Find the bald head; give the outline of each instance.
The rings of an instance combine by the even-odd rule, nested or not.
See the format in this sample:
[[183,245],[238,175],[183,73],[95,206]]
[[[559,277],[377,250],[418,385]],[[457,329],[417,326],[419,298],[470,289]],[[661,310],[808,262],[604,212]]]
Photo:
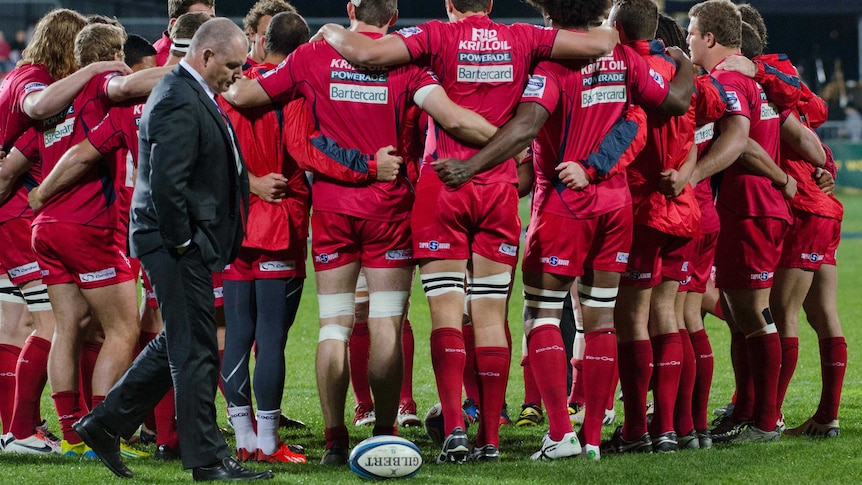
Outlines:
[[202,75],[212,90],[216,93],[225,92],[241,75],[241,70],[246,58],[248,47],[246,36],[234,22],[226,18],[216,18],[204,23],[197,31],[192,39],[188,54],[185,59],[192,67]]

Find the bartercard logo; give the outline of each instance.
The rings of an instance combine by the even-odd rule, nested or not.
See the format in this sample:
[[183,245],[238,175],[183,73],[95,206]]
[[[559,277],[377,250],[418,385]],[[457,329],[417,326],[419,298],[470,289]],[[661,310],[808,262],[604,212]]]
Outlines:
[[584,108],[599,104],[610,103],[624,103],[627,98],[626,85],[620,85],[616,86],[601,86],[581,92],[581,107]]
[[695,136],[694,140],[696,145],[700,145],[707,142],[711,141],[714,137],[714,123],[711,122],[698,128],[695,133]]
[[106,269],[94,272],[89,273],[79,274],[80,282],[86,283],[90,283],[95,282],[102,281],[114,278],[118,275],[115,268],[111,267]]
[[369,104],[388,104],[388,87],[384,86],[368,86],[333,83],[330,86],[330,99],[336,101],[351,102]]
[[485,83],[506,82],[512,82],[513,78],[513,65],[485,66],[458,65],[457,68],[457,82]]
[[64,138],[72,134],[75,120],[75,118],[70,118],[59,124],[52,129],[45,132],[43,136],[44,138],[44,144],[45,148],[50,147]]

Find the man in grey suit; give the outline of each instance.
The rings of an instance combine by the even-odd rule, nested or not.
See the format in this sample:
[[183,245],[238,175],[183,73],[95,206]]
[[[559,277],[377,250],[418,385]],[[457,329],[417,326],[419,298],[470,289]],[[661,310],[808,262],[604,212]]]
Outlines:
[[104,402],[72,426],[108,468],[121,478],[134,476],[119,456],[118,437],[129,437],[173,384],[176,394],[178,432],[184,469],[192,469],[195,481],[223,479],[272,479],[272,471],[252,472],[234,461],[217,425],[214,401],[219,369],[211,272],[220,270],[235,257],[243,238],[243,222],[248,204],[248,175],[235,141],[235,134],[214,99],[240,77],[248,47],[244,33],[228,19],[214,19],[204,24],[195,34],[185,59],[155,87],[145,106],[140,127],[140,165],[133,198],[129,236],[131,255],[139,257],[152,283],[164,317],[165,331],[150,343],[109,393]]

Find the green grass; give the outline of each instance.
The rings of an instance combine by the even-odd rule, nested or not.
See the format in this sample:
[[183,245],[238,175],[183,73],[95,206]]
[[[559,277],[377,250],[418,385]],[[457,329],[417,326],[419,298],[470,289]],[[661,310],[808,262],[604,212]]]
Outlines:
[[[599,463],[580,460],[546,463],[530,463],[528,456],[537,449],[544,427],[530,429],[507,427],[501,430],[502,463],[441,467],[432,463],[437,450],[419,429],[404,429],[401,435],[417,443],[424,452],[426,464],[411,484],[608,483],[839,483],[854,484],[862,481],[862,375],[856,363],[856,350],[862,340],[862,307],[858,306],[859,286],[862,281],[862,238],[845,238],[840,251],[839,309],[849,345],[850,363],[847,370],[841,412],[842,436],[830,441],[784,437],[779,443],[743,445],[682,452],[671,455],[606,456]],[[323,425],[314,380],[313,359],[317,338],[317,303],[312,283],[307,284],[297,322],[291,332],[286,351],[289,361],[283,408],[289,415],[309,423],[308,430],[283,433],[284,440],[305,445],[311,464],[274,466],[276,483],[328,484],[365,482],[346,469],[330,469],[317,465],[323,449]],[[87,460],[0,455],[0,484],[54,482],[88,484],[120,481],[98,463]],[[819,396],[820,382],[816,336],[807,326],[801,330],[799,366],[786,398],[784,409],[788,426],[795,426],[814,413]],[[437,401],[428,347],[430,327],[426,300],[417,284],[410,313],[416,340],[414,393],[421,413]],[[720,406],[729,399],[733,384],[728,355],[729,335],[723,323],[711,317],[706,322],[716,357],[716,370],[710,409]],[[128,463],[136,474],[135,483],[172,483],[192,481],[189,473],[181,471],[179,463],[161,464],[147,458]],[[847,209],[844,233],[862,233],[862,194],[841,194]],[[523,380],[518,361],[520,346],[516,345],[507,400],[514,415],[523,399]],[[520,324],[521,304],[519,276],[509,311],[514,342],[520,342],[522,330]],[[370,436],[370,428],[351,428],[352,444]],[[43,414],[48,415],[53,429],[58,429],[50,399],[43,399]],[[352,418],[352,408],[348,406],[348,419]],[[225,406],[219,395],[218,408]],[[618,418],[623,411],[617,404]],[[221,414],[222,427],[227,424]]]

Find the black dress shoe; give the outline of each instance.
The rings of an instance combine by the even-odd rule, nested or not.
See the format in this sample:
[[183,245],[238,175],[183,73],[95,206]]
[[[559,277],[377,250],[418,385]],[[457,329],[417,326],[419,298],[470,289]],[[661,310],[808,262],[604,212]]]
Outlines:
[[92,414],[88,414],[72,425],[72,427],[79,436],[96,454],[105,466],[111,470],[117,476],[123,478],[133,478],[133,472],[126,467],[121,456],[119,444],[120,436],[108,429],[98,422]]
[[154,454],[154,459],[160,461],[171,461],[176,460],[181,458],[181,454],[179,450],[164,444],[158,446]]
[[247,480],[270,479],[274,477],[273,471],[269,470],[258,472],[253,471],[244,467],[232,457],[226,457],[219,463],[215,465],[206,467],[198,467],[193,469],[193,480],[198,481],[225,480]]

